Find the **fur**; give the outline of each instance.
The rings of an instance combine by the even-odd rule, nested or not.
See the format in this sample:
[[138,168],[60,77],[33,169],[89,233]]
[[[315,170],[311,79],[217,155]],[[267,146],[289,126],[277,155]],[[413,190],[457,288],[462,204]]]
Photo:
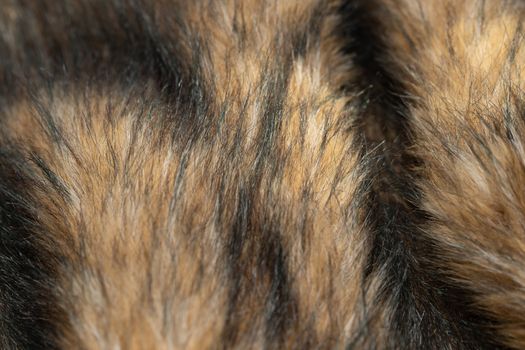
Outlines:
[[436,349],[525,348],[525,194],[525,129],[521,72],[525,59],[522,23],[525,8],[519,1],[447,0],[195,0],[84,0],[64,1],[0,0],[0,349],[189,349],[222,348]]

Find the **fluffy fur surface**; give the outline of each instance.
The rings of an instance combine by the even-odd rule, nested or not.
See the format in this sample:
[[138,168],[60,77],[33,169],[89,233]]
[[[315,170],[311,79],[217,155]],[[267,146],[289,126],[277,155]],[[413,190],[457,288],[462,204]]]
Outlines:
[[209,348],[370,349],[521,349],[525,347],[525,157],[524,84],[521,75],[525,61],[522,23],[525,7],[520,1],[448,0],[83,0],[66,1],[0,0],[0,349],[205,349]]

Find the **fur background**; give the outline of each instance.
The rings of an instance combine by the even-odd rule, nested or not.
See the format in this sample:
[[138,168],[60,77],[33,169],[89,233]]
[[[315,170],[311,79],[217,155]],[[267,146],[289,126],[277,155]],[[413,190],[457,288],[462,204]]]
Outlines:
[[0,0],[0,349],[192,349],[219,348],[360,349],[525,349],[525,160],[524,81],[523,1],[513,0]]

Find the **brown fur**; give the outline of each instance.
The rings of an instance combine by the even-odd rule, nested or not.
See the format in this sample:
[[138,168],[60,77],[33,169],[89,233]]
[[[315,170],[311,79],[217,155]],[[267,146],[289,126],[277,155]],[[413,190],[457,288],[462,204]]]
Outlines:
[[521,186],[525,181],[521,68],[525,58],[521,35],[524,7],[517,1],[448,0],[300,1],[254,0],[181,1],[175,0],[92,0],[58,1],[0,0],[0,315],[0,346],[7,349],[38,348],[86,349],[321,348],[351,349],[525,347],[524,253],[525,201]]
[[424,161],[419,171],[422,177],[417,183],[422,189],[422,206],[432,217],[430,226],[423,228],[425,234],[434,244],[437,268],[443,271],[451,282],[467,289],[476,308],[494,319],[489,328],[499,333],[507,345],[516,348],[525,348],[525,301],[523,292],[525,284],[523,273],[525,241],[523,235],[525,204],[523,193],[524,170],[523,136],[525,131],[523,121],[523,65],[525,61],[522,22],[525,7],[518,2],[503,1],[498,2],[472,1],[447,1],[405,2],[404,7],[393,1],[389,8],[396,24],[392,47],[404,60],[405,75],[411,96],[410,113],[413,121],[415,143],[412,151]]
[[[204,49],[197,65],[209,91],[213,92],[206,111],[190,117],[205,118],[206,129],[177,130],[175,124],[186,117],[154,96],[163,94],[150,82],[139,88],[127,88],[119,85],[80,87],[65,83],[24,98],[19,97],[4,113],[7,142],[24,145],[21,157],[29,157],[38,179],[30,191],[43,232],[53,236],[41,238],[53,245],[46,248],[63,258],[53,267],[59,279],[55,297],[65,321],[58,344],[67,349],[81,343],[86,349],[111,347],[138,348],[203,348],[215,345],[226,331],[231,347],[262,347],[266,341],[266,316],[272,312],[267,302],[276,287],[262,264],[276,265],[267,259],[279,259],[291,281],[290,292],[294,299],[274,322],[285,322],[288,330],[278,342],[294,348],[305,342],[327,346],[343,345],[351,335],[360,294],[358,286],[334,289],[332,285],[360,279],[362,230],[353,222],[351,210],[355,155],[349,130],[352,120],[351,98],[337,91],[337,80],[347,80],[342,74],[350,74],[348,61],[342,59],[330,32],[337,19],[331,8],[323,8],[314,29],[296,29],[300,36],[304,30],[316,30],[308,39],[302,53],[289,51],[289,41],[293,39],[287,29],[308,21],[319,4],[299,2],[284,6],[277,2],[213,3],[196,2],[179,5],[190,14],[185,27]],[[250,233],[229,271],[226,267],[232,258],[229,250],[231,229]],[[272,135],[262,135],[267,122],[278,123]],[[270,137],[271,148],[260,151],[259,138]],[[182,36],[181,50],[190,52],[191,38]],[[262,115],[275,92],[278,106]],[[267,249],[281,251],[258,252],[262,241],[270,241]],[[41,161],[52,173],[53,182],[38,166]],[[267,151],[275,166],[260,158]],[[230,291],[231,273],[239,285]],[[53,140],[54,129],[60,134],[58,143]],[[235,305],[229,306],[228,298],[235,298]]]

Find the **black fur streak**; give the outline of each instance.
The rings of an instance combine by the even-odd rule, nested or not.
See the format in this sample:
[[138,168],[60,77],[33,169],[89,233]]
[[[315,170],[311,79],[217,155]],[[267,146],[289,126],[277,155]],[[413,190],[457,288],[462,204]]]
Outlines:
[[0,340],[0,348],[5,349],[56,349],[55,336],[59,331],[56,327],[58,315],[53,297],[53,280],[52,261],[54,257],[47,254],[45,250],[39,244],[36,237],[39,232],[38,221],[32,214],[34,210],[33,205],[27,195],[26,191],[35,185],[29,175],[31,171],[28,165],[23,161],[19,162],[13,161],[15,154],[4,150],[0,154],[0,176],[2,180],[0,187],[0,329],[2,333]]

